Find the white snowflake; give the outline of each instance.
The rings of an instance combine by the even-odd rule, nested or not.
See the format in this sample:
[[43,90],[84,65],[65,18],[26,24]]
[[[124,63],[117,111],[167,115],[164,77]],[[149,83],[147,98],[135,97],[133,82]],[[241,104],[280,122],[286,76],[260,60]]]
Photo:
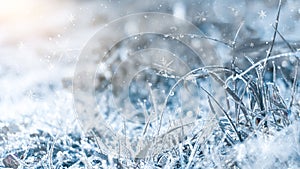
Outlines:
[[72,14],[71,13],[68,17],[68,19],[70,23],[74,24],[75,18],[76,17]]
[[18,46],[18,49],[22,49],[26,46],[25,45],[23,41],[20,41],[17,46]]
[[197,16],[196,14],[195,19],[197,22],[203,22],[207,20],[206,16],[207,14],[206,13],[202,11],[203,12],[197,12]]
[[264,19],[267,15],[266,16],[266,11],[262,10],[261,9],[258,13],[260,19]]
[[170,68],[170,65],[174,62],[173,60],[169,61],[166,60],[165,57],[161,57],[163,58],[159,61],[162,63],[154,63],[154,67],[155,66],[160,69],[158,73],[158,74],[166,76],[171,72],[174,72],[174,69]]

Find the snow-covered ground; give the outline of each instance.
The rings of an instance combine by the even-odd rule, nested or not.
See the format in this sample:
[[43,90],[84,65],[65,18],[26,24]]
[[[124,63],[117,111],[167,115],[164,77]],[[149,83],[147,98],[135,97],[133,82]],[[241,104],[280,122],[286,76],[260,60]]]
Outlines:
[[[100,28],[107,24],[124,16],[141,12],[152,12],[167,13],[190,22],[199,28],[201,35],[225,42],[230,45],[235,42],[237,48],[233,50],[225,44],[209,40],[193,41],[189,44],[208,56],[201,59],[204,63],[194,63],[198,66],[203,64],[216,65],[229,65],[233,57],[237,57],[237,62],[244,70],[249,62],[244,56],[248,56],[256,62],[266,57],[268,45],[272,40],[278,8],[278,1],[261,1],[231,0],[227,1],[215,0],[199,1],[195,0],[185,1],[134,1],[130,0],[118,1],[47,0],[43,1],[27,0],[4,0],[0,8],[0,168],[64,168],[70,167],[95,168],[101,167],[108,168],[135,166],[153,168],[174,168],[197,167],[220,168],[234,166],[238,168],[300,168],[299,87],[299,79],[295,87],[284,82],[284,77],[276,80],[279,89],[285,103],[290,103],[293,87],[295,95],[294,104],[288,112],[290,123],[282,129],[277,131],[270,130],[268,134],[254,130],[244,141],[230,146],[225,145],[226,134],[221,134],[216,120],[209,105],[207,92],[200,92],[199,101],[192,102],[187,98],[182,97],[181,103],[191,103],[183,108],[169,109],[176,111],[165,113],[169,120],[175,123],[162,125],[162,132],[169,133],[182,122],[176,115],[185,115],[189,118],[194,117],[193,125],[181,130],[187,131],[184,139],[161,148],[155,149],[154,157],[144,159],[138,162],[131,159],[131,154],[126,158],[126,151],[120,159],[105,151],[101,144],[96,141],[93,134],[84,132],[83,128],[90,124],[95,127],[93,122],[79,121],[85,118],[78,116],[72,90],[72,82],[76,69],[76,64],[80,59],[82,50],[92,43],[88,40],[93,38],[102,37]],[[300,2],[296,0],[282,1],[277,38],[281,43],[273,49],[273,54],[292,52],[280,37],[279,32],[297,51],[299,47],[300,23]],[[296,57],[292,56],[274,63],[282,69],[284,73],[288,72],[287,79],[293,79],[295,70],[299,69],[295,65],[299,52]],[[123,39],[117,39],[126,41],[115,48],[116,52],[111,54],[122,57],[122,52],[129,53],[125,45],[135,48],[136,43],[131,43]],[[122,133],[124,122],[122,118],[110,117],[105,117],[114,128]],[[182,48],[167,39],[169,46],[161,43],[149,47],[156,47],[162,44],[174,50],[181,57],[188,52],[178,51]],[[130,24],[116,30],[112,30],[104,37],[113,39],[119,32],[133,29]],[[206,84],[201,87],[208,87],[210,92],[218,93],[224,86],[217,87],[208,80],[204,80]],[[129,140],[135,138],[133,130],[146,131],[140,129],[145,123],[127,127],[130,133]],[[136,151],[134,157],[144,157],[144,150],[151,150],[145,143],[141,150],[137,148],[129,151]],[[98,98],[101,110],[107,108],[108,99]],[[164,27],[168,22],[161,19],[150,26],[157,27]],[[164,98],[165,94],[156,88],[153,92],[157,99]],[[156,128],[149,125],[150,135],[156,132]],[[164,87],[161,81],[157,80],[157,84],[148,85]],[[161,60],[163,66],[174,63]],[[145,103],[146,107],[152,98],[148,97]],[[187,93],[196,89],[187,87]],[[215,97],[224,101],[224,95]],[[168,105],[176,104],[174,98]],[[178,30],[173,26],[170,30]],[[159,137],[163,141],[165,135]],[[137,83],[142,79],[135,79]],[[151,133],[151,126],[155,132]],[[274,104],[268,102],[264,104]]]

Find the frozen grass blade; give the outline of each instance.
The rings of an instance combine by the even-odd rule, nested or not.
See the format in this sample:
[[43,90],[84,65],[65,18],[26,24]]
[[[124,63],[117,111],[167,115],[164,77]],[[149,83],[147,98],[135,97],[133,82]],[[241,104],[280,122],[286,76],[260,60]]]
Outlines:
[[230,89],[221,78],[214,73],[212,72],[210,72],[211,77],[213,77],[220,85],[224,87],[225,91],[238,103],[241,105],[241,109],[244,114],[244,115],[246,118],[247,122],[250,122],[249,118],[248,120],[248,115],[247,111],[245,107],[246,107],[239,97],[235,94],[235,92]]
[[236,144],[235,143],[234,139],[229,135],[228,134],[227,132],[226,134],[226,129],[223,129],[225,128],[221,126],[219,122],[220,122],[220,120],[217,115],[216,111],[215,111],[211,102],[211,100],[209,96],[208,97],[208,102],[211,110],[215,117],[218,122],[218,124],[223,133],[226,137],[230,143],[232,145]]
[[233,45],[229,43],[225,42],[215,38],[209,37],[204,35],[204,36],[193,34],[189,35],[192,37],[196,37],[197,38],[210,40],[224,45],[230,48],[233,48]]
[[228,114],[216,99],[205,89],[201,86],[200,87],[204,92],[205,90],[205,92],[209,97],[213,99],[213,100],[222,111],[228,120],[231,126],[235,132],[238,137],[239,141],[241,142],[243,141],[232,120]]
[[271,45],[267,53],[266,59],[263,66],[263,74],[262,74],[263,76],[266,68],[266,66],[268,59],[271,55],[273,49],[273,45],[274,46],[277,33],[279,21],[279,19],[281,8],[281,4],[282,4],[281,0],[279,0],[279,2],[277,14],[275,24],[275,28],[273,29],[275,29],[272,40]]
[[242,21],[238,28],[237,32],[236,33],[233,41],[231,45],[233,49],[234,48],[236,47],[236,41],[242,27],[243,27],[244,23],[244,21]]
[[297,79],[298,75],[299,60],[297,58],[296,63],[296,64],[294,76],[291,92],[291,100],[289,105],[289,109],[291,109],[291,107],[292,107],[296,92]]
[[300,53],[298,50],[297,52],[295,52],[283,53],[271,56],[269,58],[265,58],[255,63],[248,68],[242,72],[235,76],[231,75],[232,76],[228,77],[228,81],[230,79],[236,80],[237,79],[242,79],[243,76],[247,74],[252,70],[268,60],[268,61],[271,60],[278,59],[278,58],[294,56],[294,57],[298,58]]
[[276,30],[276,26],[275,28],[273,24],[272,26],[274,29],[285,43],[292,52],[296,52],[297,51],[294,47],[293,48],[290,44],[283,36],[278,30],[277,28]]
[[[170,97],[174,91],[175,89],[180,83],[185,81],[186,80],[191,80],[195,78],[195,77],[200,78],[206,77],[210,75],[206,73],[204,73],[200,75],[194,74],[195,73],[199,71],[204,71],[204,72],[211,68],[213,69],[217,69],[217,72],[219,73],[229,71],[230,73],[230,70],[228,70],[221,66],[206,66],[204,67],[200,67],[196,69],[192,70],[184,75],[185,76],[180,77],[170,89],[170,90],[165,99],[163,104],[162,109],[160,112],[159,124],[158,128],[157,135],[159,135],[162,123],[163,115],[166,108],[167,103]],[[222,69],[220,70],[218,70],[218,69]]]

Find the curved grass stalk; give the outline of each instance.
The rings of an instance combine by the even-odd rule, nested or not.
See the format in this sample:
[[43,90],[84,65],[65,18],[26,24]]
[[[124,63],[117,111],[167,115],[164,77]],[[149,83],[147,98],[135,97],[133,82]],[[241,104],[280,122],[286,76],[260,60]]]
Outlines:
[[232,75],[227,78],[227,80],[231,79],[233,80],[240,79],[244,79],[241,77],[245,75],[249,72],[266,61],[267,60],[271,60],[280,58],[284,57],[288,57],[293,56],[299,58],[300,58],[300,51],[295,51],[297,52],[291,52],[275,55],[268,57],[270,58],[265,58],[259,61],[252,65],[247,69],[239,74],[234,76]]
[[200,87],[201,89],[206,92],[208,96],[213,99],[213,100],[222,111],[224,115],[225,115],[229,122],[231,126],[235,132],[240,142],[242,142],[243,141],[240,134],[236,128],[236,127],[233,122],[229,115],[228,114],[220,104],[211,94],[212,93],[210,93],[205,89],[201,86]]
[[[160,113],[159,125],[158,128],[157,135],[159,135],[162,123],[162,121],[165,109],[168,101],[170,97],[174,91],[174,90],[180,83],[181,82],[187,79],[194,73],[198,71],[206,71],[211,68],[222,69],[223,69],[222,72],[229,71],[231,71],[221,66],[206,66],[202,67],[192,70],[191,71],[187,73],[179,79],[176,82],[171,88],[167,96],[164,101],[161,112]],[[209,75],[207,72],[204,77],[209,76]]]

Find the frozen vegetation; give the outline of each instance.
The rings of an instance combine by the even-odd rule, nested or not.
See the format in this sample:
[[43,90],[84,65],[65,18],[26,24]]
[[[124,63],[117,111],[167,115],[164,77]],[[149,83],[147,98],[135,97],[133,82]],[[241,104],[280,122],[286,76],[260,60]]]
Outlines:
[[260,1],[235,0],[143,1],[109,1],[55,0],[49,1],[19,0],[6,0],[0,7],[0,168],[242,168],[300,168],[300,90],[299,85],[300,31],[300,1],[294,0],[280,1],[276,0]]

